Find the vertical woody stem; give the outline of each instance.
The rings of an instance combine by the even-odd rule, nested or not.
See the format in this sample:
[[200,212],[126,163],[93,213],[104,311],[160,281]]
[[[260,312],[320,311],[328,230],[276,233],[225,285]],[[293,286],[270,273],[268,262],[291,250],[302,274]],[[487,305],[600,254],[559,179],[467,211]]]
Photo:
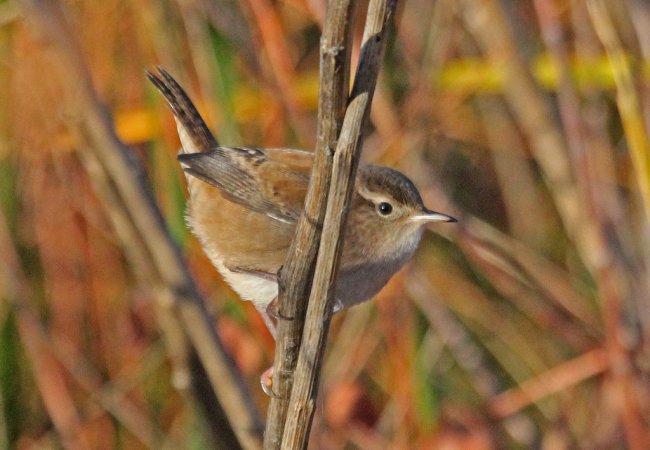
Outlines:
[[318,380],[330,321],[332,300],[349,204],[353,189],[362,143],[361,130],[367,119],[385,48],[386,34],[390,19],[395,15],[396,0],[371,0],[368,9],[359,63],[353,88],[334,156],[323,231],[307,311],[306,319],[282,441],[281,449],[306,449],[314,412],[318,386]]
[[292,317],[291,321],[279,320],[275,354],[273,390],[278,395],[270,400],[264,444],[267,449],[280,448],[300,342],[303,332],[304,320],[322,227],[325,216],[326,201],[330,183],[332,162],[338,136],[343,121],[349,88],[350,58],[350,25],[351,0],[331,0],[320,46],[320,76],[317,141],[311,179],[302,216],[299,220],[295,236],[280,278],[280,311],[283,316]]

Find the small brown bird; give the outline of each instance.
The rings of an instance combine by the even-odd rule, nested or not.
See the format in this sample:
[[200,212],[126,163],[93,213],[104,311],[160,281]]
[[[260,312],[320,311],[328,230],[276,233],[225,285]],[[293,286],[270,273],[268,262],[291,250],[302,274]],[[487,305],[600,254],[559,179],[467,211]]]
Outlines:
[[[285,260],[305,198],[313,160],[312,153],[297,149],[221,147],[213,136],[186,93],[164,69],[158,68],[159,76],[147,71],[147,76],[165,97],[174,114],[182,146],[178,158],[188,178],[189,202],[188,223],[200,240],[204,250],[224,278],[241,297],[254,303],[275,337],[275,327],[271,317],[278,317],[275,306],[278,293],[277,273]],[[455,222],[454,218],[425,208],[417,188],[405,175],[391,168],[368,165],[359,168],[348,218],[335,294],[334,311],[357,304],[374,296],[412,256],[420,240],[426,222]]]

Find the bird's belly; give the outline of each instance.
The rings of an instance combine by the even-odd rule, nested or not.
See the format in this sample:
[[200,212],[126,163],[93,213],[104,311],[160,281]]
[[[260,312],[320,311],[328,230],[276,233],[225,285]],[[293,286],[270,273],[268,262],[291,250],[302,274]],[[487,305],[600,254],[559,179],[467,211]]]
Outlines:
[[[379,292],[398,268],[387,271],[385,266],[366,265],[363,269],[356,268],[350,271],[345,270],[340,273],[337,280],[335,292],[335,298],[340,307],[346,308],[370,299]],[[242,299],[253,302],[258,309],[265,309],[278,295],[278,282],[254,274],[230,270],[225,265],[222,258],[210,255],[213,263],[225,280]]]
[[[335,311],[352,306],[370,299],[380,291],[389,280],[404,264],[411,257],[412,251],[400,255],[396,258],[378,261],[377,263],[342,268],[338,276],[335,291],[336,306]],[[267,278],[251,272],[242,272],[229,269],[224,263],[224,259],[220,252],[208,245],[204,245],[207,254],[224,279],[243,300],[252,301],[258,310],[264,310],[278,295],[278,284],[276,280]]]
[[249,273],[232,271],[225,266],[222,259],[214,257],[210,257],[213,263],[225,280],[242,299],[253,302],[258,309],[265,309],[278,295],[278,282]]

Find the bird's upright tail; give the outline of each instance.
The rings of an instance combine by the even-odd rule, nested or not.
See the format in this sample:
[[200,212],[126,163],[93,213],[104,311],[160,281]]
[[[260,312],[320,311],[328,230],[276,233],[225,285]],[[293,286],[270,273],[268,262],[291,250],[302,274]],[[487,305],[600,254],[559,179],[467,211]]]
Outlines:
[[208,128],[205,122],[192,102],[184,90],[168,72],[162,68],[158,66],[158,75],[150,71],[145,72],[147,77],[163,95],[172,110],[176,122],[183,153],[195,153],[208,151],[218,147],[218,142]]

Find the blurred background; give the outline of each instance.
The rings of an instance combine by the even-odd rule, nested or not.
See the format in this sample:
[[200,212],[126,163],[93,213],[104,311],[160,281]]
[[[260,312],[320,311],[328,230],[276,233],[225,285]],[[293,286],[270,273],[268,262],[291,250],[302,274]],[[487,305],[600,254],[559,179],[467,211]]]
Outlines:
[[[417,183],[429,208],[455,215],[461,223],[431,227],[412,262],[375,299],[337,316],[332,325],[310,447],[336,449],[650,448],[650,281],[648,277],[650,190],[650,3],[643,0],[401,0],[367,127],[363,160],[399,168]],[[260,373],[273,362],[274,343],[252,305],[243,302],[224,284],[184,225],[184,180],[175,159],[179,143],[171,114],[143,73],[159,64],[171,72],[189,92],[224,145],[314,147],[320,34],[326,10],[326,0],[74,0],[1,0],[0,9],[0,448],[204,448],[210,444],[202,414],[176,387],[180,385],[156,309],[156,290],[132,263],[135,249],[123,240],[88,147],[97,145],[86,129],[90,105],[104,104],[131,158],[141,164],[171,232],[207,300],[216,329],[264,413],[268,400],[257,386]],[[365,5],[362,0],[356,10],[356,41],[360,41]],[[76,43],[60,38],[63,28]]]

